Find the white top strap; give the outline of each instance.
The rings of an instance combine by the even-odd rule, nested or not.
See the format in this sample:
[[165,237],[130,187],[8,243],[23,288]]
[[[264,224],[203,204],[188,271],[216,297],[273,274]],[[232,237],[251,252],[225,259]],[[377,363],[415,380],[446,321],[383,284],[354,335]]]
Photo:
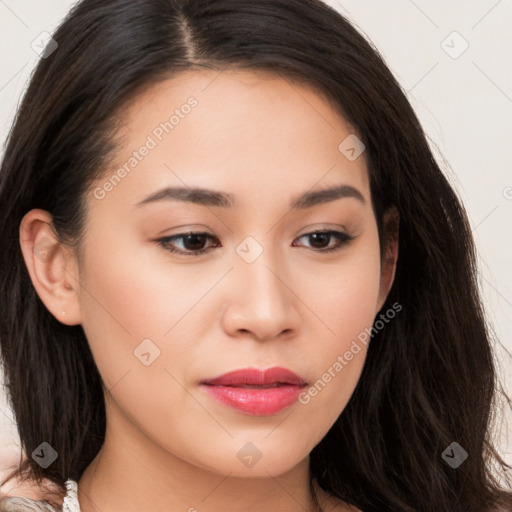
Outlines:
[[67,492],[64,498],[63,503],[62,512],[81,512],[77,494],[78,492],[78,485],[76,481],[69,479],[65,481]]

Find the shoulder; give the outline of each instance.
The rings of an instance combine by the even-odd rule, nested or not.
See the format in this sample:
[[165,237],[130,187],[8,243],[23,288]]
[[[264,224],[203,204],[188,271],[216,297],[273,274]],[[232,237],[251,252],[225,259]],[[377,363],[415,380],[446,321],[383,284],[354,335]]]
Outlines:
[[61,512],[62,510],[60,507],[56,508],[45,501],[35,500],[23,497],[5,497],[0,500],[0,510],[3,512]]

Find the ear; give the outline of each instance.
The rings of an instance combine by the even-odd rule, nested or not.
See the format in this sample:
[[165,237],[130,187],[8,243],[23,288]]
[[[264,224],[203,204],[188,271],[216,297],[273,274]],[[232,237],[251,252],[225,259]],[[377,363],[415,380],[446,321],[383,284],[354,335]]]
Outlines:
[[379,294],[378,305],[376,313],[381,309],[385,302],[394,281],[398,257],[399,243],[399,214],[397,209],[393,206],[384,213],[383,242],[385,245],[383,259],[381,267],[381,273]]
[[52,216],[47,211],[39,209],[33,209],[24,216],[20,224],[20,244],[25,263],[33,285],[39,297],[53,316],[62,323],[68,325],[76,325],[81,323],[80,305],[78,296],[79,284],[76,259],[70,247],[60,242],[52,224]]

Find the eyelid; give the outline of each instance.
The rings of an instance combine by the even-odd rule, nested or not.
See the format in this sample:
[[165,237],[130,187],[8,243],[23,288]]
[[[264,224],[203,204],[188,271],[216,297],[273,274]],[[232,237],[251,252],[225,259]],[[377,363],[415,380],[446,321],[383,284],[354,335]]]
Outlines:
[[[326,223],[313,223],[302,227],[300,231],[294,236],[298,237],[315,232],[332,231],[341,231],[348,234],[349,231],[346,226],[342,224]],[[303,234],[297,234],[301,232]]]

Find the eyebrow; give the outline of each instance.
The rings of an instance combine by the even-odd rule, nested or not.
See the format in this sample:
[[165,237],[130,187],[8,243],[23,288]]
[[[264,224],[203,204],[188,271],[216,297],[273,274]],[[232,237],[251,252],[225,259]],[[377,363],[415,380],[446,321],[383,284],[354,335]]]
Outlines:
[[[150,195],[135,205],[138,207],[151,203],[166,200],[174,200],[208,206],[226,208],[230,208],[237,207],[239,203],[233,195],[228,193],[201,188],[166,187]],[[300,210],[309,208],[316,205],[323,204],[342,198],[354,198],[366,205],[366,200],[359,190],[349,185],[343,184],[314,191],[308,191],[293,200],[290,206],[291,210]]]

